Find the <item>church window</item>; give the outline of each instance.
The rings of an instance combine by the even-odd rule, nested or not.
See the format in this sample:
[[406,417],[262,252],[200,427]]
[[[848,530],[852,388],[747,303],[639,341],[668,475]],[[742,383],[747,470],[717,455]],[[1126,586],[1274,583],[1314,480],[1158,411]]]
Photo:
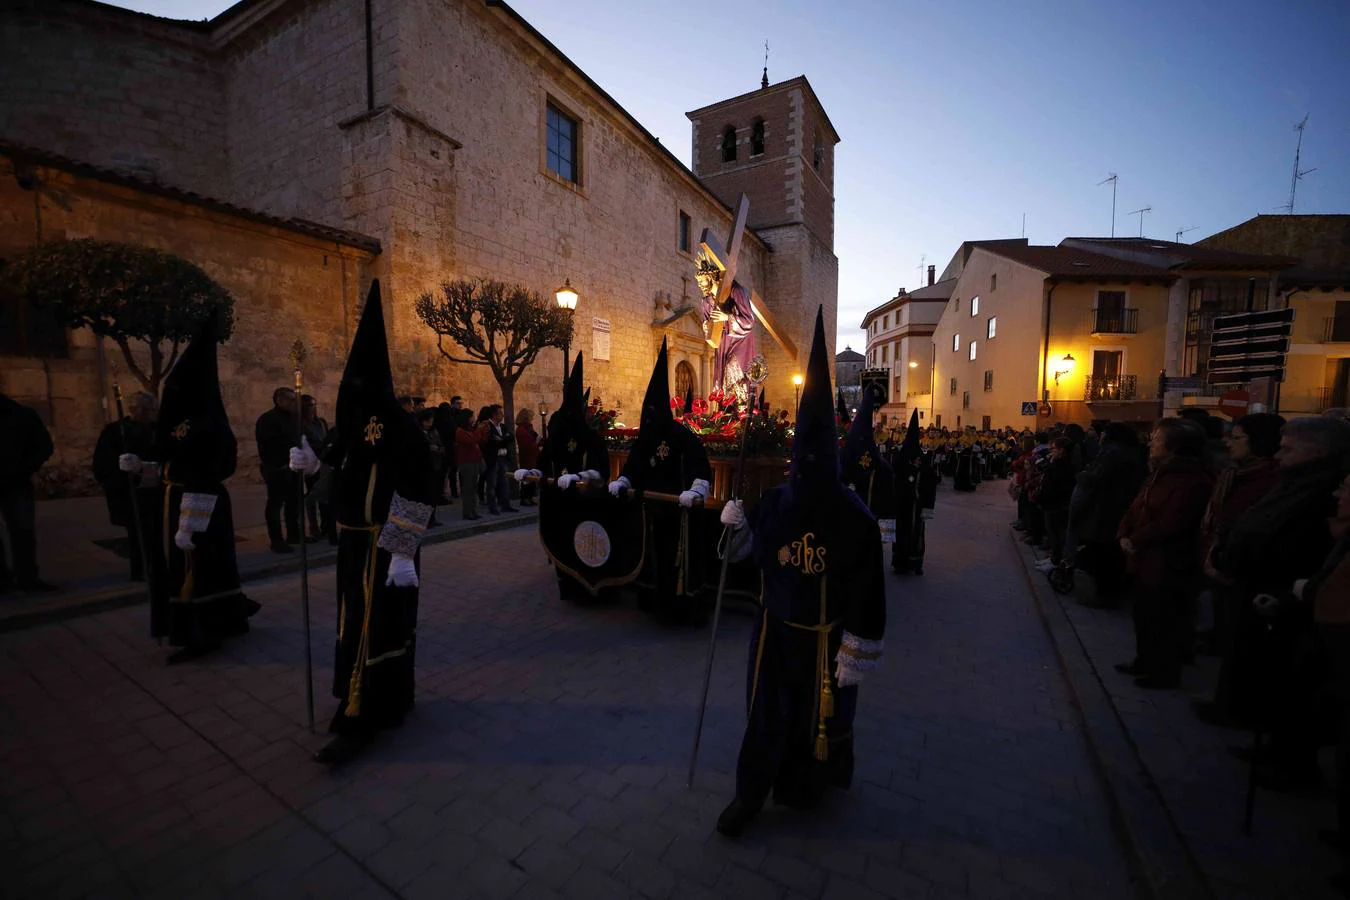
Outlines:
[[989,317],[987,324],[987,339],[993,339],[996,337],[997,329],[997,317]]
[[579,126],[577,120],[570,117],[550,102],[546,110],[547,150],[546,158],[548,171],[566,181],[575,184],[579,183]]
[[691,233],[692,229],[690,216],[681,209],[678,219],[678,249],[682,252],[687,253],[691,253]]
[[737,157],[736,136],[736,129],[732,126],[727,126],[722,135],[721,148],[721,157],[723,162],[735,162]]
[[970,315],[972,317],[978,317],[980,297],[977,295],[972,297],[969,305]]
[[958,381],[956,377],[952,377],[950,380],[950,396],[957,396],[958,386]]
[[752,125],[751,144],[750,154],[753,156],[761,155],[764,153],[765,141],[765,128],[763,120],[757,118]]

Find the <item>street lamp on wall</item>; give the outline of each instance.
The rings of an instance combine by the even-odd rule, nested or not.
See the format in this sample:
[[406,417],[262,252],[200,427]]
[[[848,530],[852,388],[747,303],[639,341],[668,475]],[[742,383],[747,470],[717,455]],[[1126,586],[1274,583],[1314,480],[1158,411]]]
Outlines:
[[568,336],[564,339],[563,352],[563,384],[565,393],[566,384],[569,373],[570,361],[571,318],[575,311],[579,296],[570,283],[570,278],[565,278],[564,284],[555,290],[555,299],[558,308],[567,312],[569,321]]
[[804,379],[801,374],[794,374],[792,377],[792,381],[794,388],[794,408],[799,407],[800,401],[800,389],[803,383]]
[[1054,377],[1057,388],[1058,386],[1060,377],[1072,371],[1076,362],[1074,358],[1071,354],[1066,354],[1064,358],[1060,361],[1059,366],[1054,373]]

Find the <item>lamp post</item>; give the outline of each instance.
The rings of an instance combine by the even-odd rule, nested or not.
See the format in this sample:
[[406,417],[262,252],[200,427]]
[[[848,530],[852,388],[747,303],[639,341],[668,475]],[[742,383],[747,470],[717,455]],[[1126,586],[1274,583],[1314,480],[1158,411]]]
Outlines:
[[[555,297],[558,308],[568,312],[569,326],[578,302],[578,294],[570,284],[570,278],[565,278],[564,284],[555,290]],[[563,380],[564,392],[569,373],[570,359],[570,343],[571,331],[569,327],[567,337],[564,341],[563,350]]]
[[1070,354],[1066,354],[1060,364],[1061,368],[1056,369],[1054,375],[1056,386],[1058,387],[1060,377],[1072,371],[1076,362],[1075,358]]
[[803,383],[804,379],[801,374],[794,374],[792,377],[792,382],[794,386],[794,409],[800,406],[800,389]]

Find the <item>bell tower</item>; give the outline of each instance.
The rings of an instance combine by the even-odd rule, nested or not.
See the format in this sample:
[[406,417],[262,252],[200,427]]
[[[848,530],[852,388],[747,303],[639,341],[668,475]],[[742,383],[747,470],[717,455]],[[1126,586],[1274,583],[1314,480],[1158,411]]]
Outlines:
[[692,165],[694,174],[729,206],[734,206],[741,191],[750,198],[749,228],[760,231],[786,225],[804,225],[821,245],[833,252],[834,148],[840,139],[806,77],[801,76],[770,86],[766,77],[760,89],[686,113],[692,124]]

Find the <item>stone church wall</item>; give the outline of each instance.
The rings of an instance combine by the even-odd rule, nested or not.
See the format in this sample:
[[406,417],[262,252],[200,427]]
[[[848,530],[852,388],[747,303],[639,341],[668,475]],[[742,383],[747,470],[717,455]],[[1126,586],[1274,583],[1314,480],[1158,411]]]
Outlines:
[[[236,296],[236,330],[219,355],[222,393],[239,445],[238,479],[258,480],[253,424],[269,406],[273,388],[294,383],[288,353],[297,336],[307,343],[306,390],[317,397],[321,414],[332,420],[337,388],[358,309],[368,285],[370,253],[196,205],[41,167],[39,174],[46,191],[58,194],[70,210],[44,199],[41,212],[41,235],[43,240],[88,237],[142,244],[182,255],[200,266]],[[38,410],[52,431],[57,453],[42,472],[52,483],[71,487],[88,486],[88,467],[98,432],[115,417],[110,378],[101,375],[100,357],[121,370],[123,390],[129,393],[140,388],[114,344],[106,341],[102,350],[91,331],[70,331],[68,359],[0,356],[0,391]],[[0,177],[0,258],[8,258],[31,245],[35,239],[33,194]]]
[[5,0],[0,11],[0,136],[157,182],[223,198],[227,193],[225,145],[224,78],[210,58],[206,33],[116,9],[33,0]]

